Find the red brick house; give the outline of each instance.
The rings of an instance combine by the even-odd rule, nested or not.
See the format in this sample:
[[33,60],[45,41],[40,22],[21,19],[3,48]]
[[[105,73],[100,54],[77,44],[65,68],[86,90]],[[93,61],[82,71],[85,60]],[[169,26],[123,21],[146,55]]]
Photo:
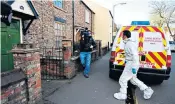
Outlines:
[[75,23],[74,27],[75,31],[74,29],[75,33],[75,41],[78,41],[79,40],[80,32],[79,30],[84,28],[87,27],[93,34],[94,30],[93,28],[94,28],[93,24],[94,26],[94,14],[95,14],[92,9],[91,9],[86,5],[84,1],[80,0],[79,2],[79,0],[75,0]]

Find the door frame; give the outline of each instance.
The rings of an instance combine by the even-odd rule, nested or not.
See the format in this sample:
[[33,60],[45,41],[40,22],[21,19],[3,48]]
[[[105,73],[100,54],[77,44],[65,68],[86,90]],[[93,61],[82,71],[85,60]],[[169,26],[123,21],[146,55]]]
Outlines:
[[23,37],[22,24],[22,19],[18,17],[13,16],[12,19],[16,19],[20,21],[20,43],[23,43]]

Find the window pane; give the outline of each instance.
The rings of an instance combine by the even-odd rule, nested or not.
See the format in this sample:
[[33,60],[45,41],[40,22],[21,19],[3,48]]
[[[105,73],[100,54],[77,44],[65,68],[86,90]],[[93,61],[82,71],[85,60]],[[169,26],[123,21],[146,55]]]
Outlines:
[[55,31],[55,35],[57,36],[58,35],[58,31],[56,29]]
[[60,29],[62,32],[62,25],[60,25]]
[[58,1],[58,7],[62,8],[62,2],[60,1]]
[[56,0],[54,0],[54,4],[56,7],[56,2],[57,4]]
[[59,7],[62,8],[63,8],[63,1],[61,0],[59,0]]
[[57,28],[57,23],[55,21],[54,26],[54,28],[57,29],[58,27]]
[[65,25],[62,26],[63,32],[65,29]]
[[63,0],[54,0],[54,5],[60,8],[63,8]]
[[65,36],[65,31],[62,31],[62,35]]
[[89,11],[85,10],[85,22],[89,23]]
[[60,36],[60,30],[58,30],[57,35]]
[[57,25],[58,28],[56,29],[60,30],[60,24],[57,24]]

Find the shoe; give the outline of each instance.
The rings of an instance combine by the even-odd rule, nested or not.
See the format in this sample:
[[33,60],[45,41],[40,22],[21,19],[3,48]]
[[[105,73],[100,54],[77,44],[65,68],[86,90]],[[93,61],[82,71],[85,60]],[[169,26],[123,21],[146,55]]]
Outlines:
[[127,95],[123,93],[119,92],[120,93],[115,93],[114,95],[114,99],[115,98],[119,100],[126,100],[127,99]]
[[148,88],[144,90],[144,99],[146,99],[146,100],[151,98],[154,92],[149,86]]
[[87,74],[83,74],[85,78],[89,78],[89,75]]

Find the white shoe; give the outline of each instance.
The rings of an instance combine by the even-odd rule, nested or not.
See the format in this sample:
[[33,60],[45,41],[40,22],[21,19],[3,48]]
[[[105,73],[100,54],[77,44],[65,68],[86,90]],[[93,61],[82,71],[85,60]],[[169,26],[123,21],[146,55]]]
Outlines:
[[115,98],[119,100],[126,100],[127,96],[126,94],[119,92],[120,93],[115,93],[114,95],[114,99]]
[[149,86],[148,88],[144,90],[144,99],[150,99],[152,95],[154,92]]

